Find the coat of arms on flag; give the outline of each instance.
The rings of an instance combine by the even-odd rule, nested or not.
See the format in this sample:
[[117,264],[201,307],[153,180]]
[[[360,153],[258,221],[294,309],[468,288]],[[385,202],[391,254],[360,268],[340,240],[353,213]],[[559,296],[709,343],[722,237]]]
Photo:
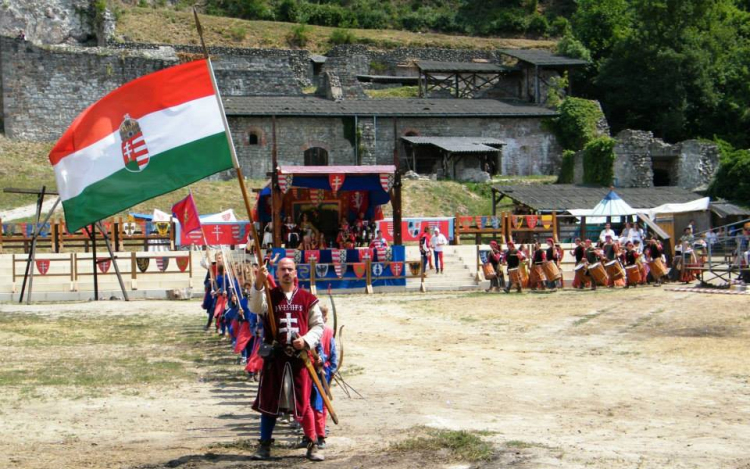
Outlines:
[[48,271],[50,266],[50,260],[46,259],[36,259],[35,262],[38,270],[41,275],[45,275]]
[[345,178],[345,174],[329,174],[329,182],[331,189],[334,194],[338,192],[344,184]]
[[306,250],[304,253],[305,263],[308,264],[312,262],[313,260],[317,263],[320,259],[320,251],[318,250]]
[[293,179],[293,175],[289,174],[284,174],[278,173],[278,182],[279,188],[283,194],[286,194],[292,185]]
[[385,192],[389,192],[392,187],[393,187],[394,181],[394,175],[392,174],[382,173],[384,174],[380,174],[379,178],[380,180],[381,186]]
[[392,275],[396,277],[400,277],[403,269],[403,263],[401,262],[391,262],[390,264]]
[[384,268],[384,267],[383,263],[377,262],[378,263],[373,263],[372,268],[372,274],[377,277],[381,276],[383,272]]
[[299,279],[304,280],[308,280],[310,276],[310,269],[309,265],[298,265],[297,270]]
[[373,255],[373,253],[372,249],[368,248],[360,248],[358,249],[359,253],[359,260],[363,262],[369,259],[372,259]]
[[97,258],[97,265],[99,269],[102,273],[107,273],[111,265],[111,259],[107,258]]
[[150,262],[150,258],[146,257],[139,257],[141,258],[136,258],[136,263],[138,268],[142,273],[146,272],[149,266]]
[[157,257],[156,260],[157,266],[159,270],[163,272],[166,271],[169,265],[169,257]]
[[346,270],[346,250],[335,250],[335,249],[331,251],[332,260],[337,277],[341,278]]
[[189,259],[186,255],[186,257],[180,257],[176,258],[176,263],[180,272],[185,272],[189,264]]
[[538,216],[534,215],[527,215],[525,217],[527,225],[530,229],[534,229],[536,227],[538,220]]
[[[418,237],[420,232],[421,223],[416,220],[409,220],[407,223],[407,230],[410,236],[414,238]],[[392,228],[392,222],[389,222],[390,226],[389,227],[389,232],[392,236],[393,231]]]
[[121,150],[125,167],[129,172],[139,172],[146,168],[150,159],[148,150],[138,121],[125,114],[124,119],[119,129],[119,133],[121,138]]

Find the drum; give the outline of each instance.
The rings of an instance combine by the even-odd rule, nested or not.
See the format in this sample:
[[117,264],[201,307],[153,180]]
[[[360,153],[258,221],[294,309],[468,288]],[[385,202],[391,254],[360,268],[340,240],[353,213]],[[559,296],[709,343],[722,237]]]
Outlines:
[[543,283],[545,278],[544,271],[541,264],[535,264],[531,266],[530,277],[528,281],[529,287],[534,288],[539,284]]
[[548,281],[555,281],[561,278],[561,274],[555,262],[551,261],[547,261],[542,264],[542,268],[544,275]]
[[625,271],[622,266],[616,259],[605,264],[605,269],[609,278],[616,280],[619,280],[625,278]]
[[523,262],[524,263],[521,263],[519,267],[521,275],[522,281],[522,285],[524,288],[528,288],[529,282],[529,277],[530,277],[527,263]]
[[639,264],[634,265],[630,265],[626,267],[626,271],[627,281],[628,285],[633,285],[641,283],[642,278]]
[[606,286],[608,282],[608,278],[607,273],[603,265],[599,262],[598,262],[589,266],[588,271],[593,279],[598,285],[602,285]]
[[575,267],[574,271],[575,275],[574,282],[576,286],[580,285],[584,285],[588,282],[586,276],[586,263],[582,262]]
[[648,263],[650,270],[654,279],[658,279],[666,275],[668,271],[666,267],[660,258],[657,258]]
[[519,268],[510,268],[512,269],[508,269],[508,273],[511,283],[517,286],[523,286],[523,279],[522,270]]
[[482,268],[485,279],[490,280],[495,278],[496,277],[496,273],[494,268],[492,264],[490,263],[486,263],[482,265]]

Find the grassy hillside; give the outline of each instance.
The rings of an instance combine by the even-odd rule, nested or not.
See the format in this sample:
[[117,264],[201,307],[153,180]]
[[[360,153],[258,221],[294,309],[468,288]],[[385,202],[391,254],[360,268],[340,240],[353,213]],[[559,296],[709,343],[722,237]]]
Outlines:
[[[332,47],[331,36],[337,28],[308,25],[301,32],[298,24],[268,21],[250,21],[206,15],[200,15],[207,46],[216,46],[255,48],[283,48],[300,47],[316,52],[325,52]],[[118,7],[116,39],[122,41],[174,44],[199,44],[192,12],[161,8],[143,8],[122,4]],[[543,40],[496,38],[486,38],[388,30],[350,29],[352,42],[365,44],[378,48],[388,49],[398,47],[427,47],[481,49],[512,48],[552,48],[556,41]],[[300,44],[300,36],[304,36],[304,44]]]

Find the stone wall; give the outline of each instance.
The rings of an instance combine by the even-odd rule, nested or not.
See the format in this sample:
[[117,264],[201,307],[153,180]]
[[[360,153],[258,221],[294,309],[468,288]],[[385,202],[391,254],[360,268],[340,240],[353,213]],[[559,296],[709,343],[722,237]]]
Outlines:
[[[655,168],[669,172],[669,185],[682,187],[691,191],[709,184],[718,167],[720,153],[718,148],[714,143],[689,140],[672,145],[654,137],[652,132],[635,130],[625,130],[616,135],[614,171],[615,183],[616,187],[654,187]],[[574,167],[574,183],[579,184],[583,182],[583,153],[579,152],[575,154]]]
[[94,13],[92,9],[90,0],[3,0],[0,4],[0,35],[14,37],[19,34],[19,30],[24,30],[27,40],[42,44],[73,44],[91,42],[96,42],[97,31],[94,22]]
[[116,88],[139,77],[175,64],[178,60],[172,49],[163,49],[136,52],[114,51],[102,48],[84,48],[61,46],[36,46],[30,43],[0,36],[0,71],[2,75],[3,117],[6,135],[11,138],[34,140],[56,140],[82,110]]
[[[353,128],[354,118],[297,117],[277,117],[278,163],[284,165],[290,164],[299,165],[304,163],[304,150],[314,147],[323,147],[329,154],[329,165],[376,164],[392,164],[394,148],[393,118],[362,117],[357,120],[358,138],[356,151],[353,131],[346,135],[346,127]],[[400,137],[408,132],[426,136],[485,136],[498,138],[507,142],[502,151],[501,166],[503,174],[523,175],[540,174],[555,174],[559,171],[561,150],[554,136],[544,129],[541,118],[398,118],[399,153],[404,156]],[[263,178],[270,169],[273,138],[270,119],[261,117],[230,117],[229,121],[244,174],[253,178]],[[249,145],[249,132],[260,132],[259,145]],[[402,167],[407,168],[409,163],[403,160]]]

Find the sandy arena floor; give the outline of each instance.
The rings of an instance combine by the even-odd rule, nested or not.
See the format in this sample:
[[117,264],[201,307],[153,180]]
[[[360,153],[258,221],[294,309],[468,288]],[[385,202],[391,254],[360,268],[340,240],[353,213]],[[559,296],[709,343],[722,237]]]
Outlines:
[[[337,297],[336,302],[344,332],[344,377],[367,399],[349,399],[334,387],[334,402],[342,424],[332,427],[324,467],[359,468],[470,467],[445,455],[395,451],[390,444],[408,438],[422,426],[475,432],[494,446],[495,458],[471,467],[558,468],[750,468],[750,298],[670,292],[651,287],[628,290],[542,294],[416,294]],[[207,469],[308,466],[302,451],[280,448],[274,453],[282,458],[262,465],[249,460],[259,420],[249,408],[256,386],[243,377],[227,343],[202,332],[203,315],[197,302],[106,302],[36,306],[0,305],[0,315],[49,319],[147,315],[162,324],[174,324],[190,365],[190,378],[172,382],[106,387],[95,392],[52,385],[4,385],[0,387],[0,468],[51,468],[174,467]],[[37,359],[50,361],[69,355],[117,360],[129,355],[128,345],[63,345],[39,346]],[[20,339],[7,322],[0,327],[0,371],[19,366]],[[294,442],[296,435],[280,424],[276,436],[279,444]],[[154,357],[160,354],[159,340],[145,345]]]

